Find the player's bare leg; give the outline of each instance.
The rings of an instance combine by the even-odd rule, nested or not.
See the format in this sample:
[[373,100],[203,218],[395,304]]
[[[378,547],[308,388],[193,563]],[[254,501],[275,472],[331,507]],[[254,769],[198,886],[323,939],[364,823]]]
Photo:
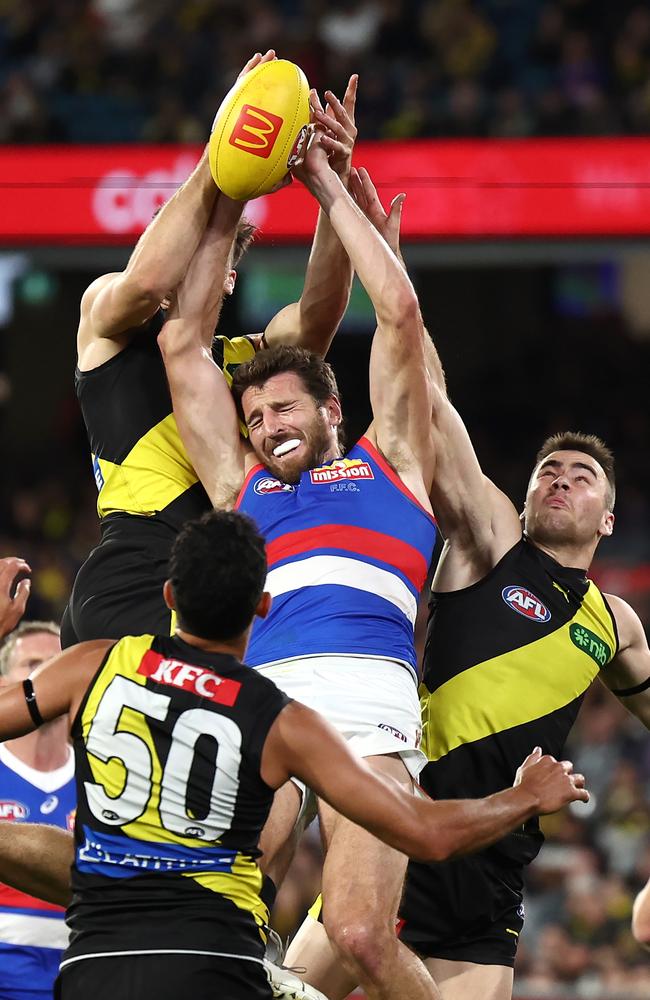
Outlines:
[[306,970],[300,973],[305,980],[325,994],[331,1000],[343,1000],[355,989],[358,984],[342,965],[330,942],[324,927],[317,919],[307,916],[292,941],[285,956],[285,964],[290,968],[295,967]]
[[[360,983],[370,1000],[440,1000],[440,994],[422,962],[397,939],[395,925],[407,862],[406,856],[387,846],[322,803],[320,807],[321,824],[326,852],[323,874],[323,918],[325,929],[340,960],[353,979]],[[403,785],[412,786],[412,780],[399,756],[388,755],[365,758],[370,766]],[[308,971],[304,978],[310,982]]]
[[442,1000],[475,1000],[479,997],[483,1000],[511,1000],[513,987],[513,968],[497,965],[487,965],[465,962],[426,958],[424,963],[439,987]]

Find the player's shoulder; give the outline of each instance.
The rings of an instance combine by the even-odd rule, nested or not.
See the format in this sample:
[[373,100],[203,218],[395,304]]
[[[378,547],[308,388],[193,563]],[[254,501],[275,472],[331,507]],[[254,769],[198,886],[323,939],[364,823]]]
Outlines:
[[621,647],[629,645],[637,639],[645,636],[643,625],[637,613],[627,601],[617,595],[602,592],[605,600],[614,620],[619,637]]

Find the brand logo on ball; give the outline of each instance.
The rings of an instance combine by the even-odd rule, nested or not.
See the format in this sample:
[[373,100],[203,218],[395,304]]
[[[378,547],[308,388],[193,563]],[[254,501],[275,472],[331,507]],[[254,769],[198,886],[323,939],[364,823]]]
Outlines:
[[533,621],[541,623],[546,622],[551,619],[551,613],[543,603],[529,590],[520,586],[510,586],[502,589],[502,597],[506,604],[514,611]]
[[575,646],[584,652],[589,656],[601,667],[605,666],[609,661],[611,657],[611,651],[609,646],[593,632],[585,627],[572,622],[569,629],[570,637]]
[[29,810],[27,806],[17,801],[11,800],[0,800],[0,821],[14,821],[25,820],[29,815]]
[[374,480],[373,470],[369,464],[360,459],[341,459],[333,462],[329,465],[310,470],[310,479],[312,484],[319,484],[330,483],[342,480]]
[[284,483],[274,478],[266,477],[257,481],[254,486],[254,492],[258,495],[262,496],[270,494],[286,492],[294,492],[294,486]]
[[244,105],[242,108],[228,141],[233,146],[265,159],[270,156],[284,121],[281,117],[251,105]]

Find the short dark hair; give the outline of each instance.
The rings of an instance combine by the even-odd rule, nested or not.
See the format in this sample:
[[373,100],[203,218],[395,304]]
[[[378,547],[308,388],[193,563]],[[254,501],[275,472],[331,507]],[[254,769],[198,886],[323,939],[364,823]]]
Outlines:
[[258,230],[252,222],[244,217],[242,217],[237,227],[236,233],[233,246],[231,262],[232,268],[236,268],[242,258],[255,238]]
[[239,512],[209,511],[199,519],[186,523],[174,542],[169,563],[169,575],[174,594],[179,625],[191,634],[204,639],[225,641],[241,635],[249,626],[263,592],[267,570],[265,543],[251,518]]
[[269,349],[258,351],[252,359],[238,367],[233,375],[232,392],[240,415],[243,419],[241,400],[246,389],[253,386],[263,386],[271,377],[288,372],[293,372],[301,378],[306,390],[320,407],[331,397],[341,399],[332,366],[318,355],[303,348],[289,345],[280,345]]
[[613,510],[615,501],[615,480],[614,457],[612,452],[604,442],[596,435],[579,432],[560,432],[548,437],[543,443],[537,454],[535,464],[535,468],[553,452],[563,450],[579,451],[589,455],[599,463],[606,475],[608,486],[606,501],[609,510]]

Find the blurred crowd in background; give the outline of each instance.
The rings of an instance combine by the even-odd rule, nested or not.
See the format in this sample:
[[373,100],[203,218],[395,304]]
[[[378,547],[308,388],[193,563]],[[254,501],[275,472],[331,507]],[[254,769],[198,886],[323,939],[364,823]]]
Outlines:
[[[301,64],[313,85],[341,93],[351,72],[360,72],[358,122],[361,139],[449,136],[613,135],[650,133],[650,5],[628,0],[433,0],[251,0],[246,4],[223,0],[0,0],[0,142],[202,142],[225,90],[252,51],[271,48]],[[650,376],[650,341],[632,333],[593,275],[565,274],[528,281],[514,269],[499,284],[489,272],[470,294],[462,294],[467,275],[417,276],[426,321],[435,332],[455,402],[465,417],[487,474],[521,503],[537,446],[549,432],[570,428],[602,434],[617,456],[619,494],[615,535],[600,548],[594,574],[601,587],[627,598],[650,625],[650,434],[647,387]],[[524,997],[648,997],[649,958],[632,940],[629,929],[633,896],[650,876],[650,742],[639,724],[596,684],[586,700],[568,750],[593,791],[592,803],[544,821],[548,842],[529,872],[526,921],[516,972],[516,995]],[[33,413],[43,424],[43,443],[21,451],[4,431],[3,411],[16,373],[0,374],[0,554],[26,557],[34,571],[28,618],[60,618],[77,568],[98,539],[94,482],[70,372],[69,389],[55,413]],[[274,921],[283,935],[291,933],[318,892],[321,859],[317,831],[312,828],[280,893]],[[353,440],[368,416],[358,392],[359,367],[366,364],[368,338],[345,336],[345,353],[334,353]],[[72,341],[71,329],[57,329],[49,303],[38,320],[50,335]],[[591,307],[571,296],[570,282],[586,281],[596,298]],[[472,326],[471,307],[483,319],[473,344],[458,329]],[[535,287],[553,281],[557,287],[536,299]],[[421,643],[427,606],[423,598],[420,619]]]
[[0,142],[198,142],[204,138],[223,94],[252,51],[276,47],[280,55],[301,64],[313,86],[342,93],[350,73],[360,72],[358,118],[361,138],[376,139],[434,136],[493,136],[646,134],[650,129],[650,10],[643,0],[432,0],[250,0],[245,4],[230,0],[8,0],[0,4]]

